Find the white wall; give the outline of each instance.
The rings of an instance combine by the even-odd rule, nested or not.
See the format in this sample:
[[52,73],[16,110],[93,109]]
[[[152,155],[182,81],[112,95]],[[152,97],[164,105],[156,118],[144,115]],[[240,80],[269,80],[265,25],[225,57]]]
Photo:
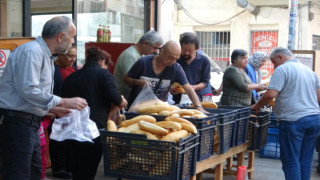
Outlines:
[[[169,6],[172,8],[166,8],[166,4],[173,1],[165,1],[162,7],[161,32],[164,36],[165,40],[173,39],[178,40],[179,35],[183,32],[189,31],[193,32],[198,31],[230,31],[231,41],[231,50],[237,48],[241,48],[246,50],[250,50],[250,32],[253,30],[278,30],[278,45],[280,46],[287,47],[288,43],[289,8],[288,10],[289,0],[267,0],[250,0],[251,4],[255,5],[255,3],[261,5],[259,14],[256,17],[247,11],[221,24],[215,24],[231,18],[231,17],[244,10],[244,9],[238,6],[235,0],[221,0],[217,1],[207,0],[201,0],[201,4],[198,0],[180,0],[181,4],[189,11],[192,16],[203,23],[211,24],[213,25],[204,25],[197,23],[189,18],[180,8],[177,11],[177,6],[172,4]],[[320,28],[320,14],[319,8],[313,8],[314,14],[314,19],[309,22],[308,15],[308,8],[306,0],[300,0],[299,3],[304,5],[299,9],[297,19],[295,49],[308,50],[312,50],[312,34],[320,35],[320,31],[315,30]],[[173,17],[174,27],[171,29],[172,20],[164,19],[163,15],[167,18]]]

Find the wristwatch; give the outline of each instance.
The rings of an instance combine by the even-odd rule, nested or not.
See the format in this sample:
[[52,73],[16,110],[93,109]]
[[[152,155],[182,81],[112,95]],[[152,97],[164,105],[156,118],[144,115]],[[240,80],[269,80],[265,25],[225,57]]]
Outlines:
[[195,105],[195,107],[202,107],[202,105]]

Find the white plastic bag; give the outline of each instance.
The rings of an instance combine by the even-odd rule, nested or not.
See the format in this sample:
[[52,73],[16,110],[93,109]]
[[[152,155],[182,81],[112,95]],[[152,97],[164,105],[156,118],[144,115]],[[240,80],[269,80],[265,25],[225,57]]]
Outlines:
[[140,92],[130,107],[128,111],[129,112],[136,112],[136,110],[141,104],[145,102],[149,102],[150,104],[154,104],[159,101],[160,101],[158,97],[154,94],[152,87],[149,83],[146,83],[145,85]]
[[55,119],[55,120],[52,125],[52,131],[50,137],[52,139],[57,141],[61,141],[65,140],[70,139],[82,142],[94,142],[91,140],[97,138],[100,134],[96,125],[93,121],[89,119],[90,111],[90,109],[87,105],[87,107],[82,110],[83,111],[74,110],[66,116],[62,118]]

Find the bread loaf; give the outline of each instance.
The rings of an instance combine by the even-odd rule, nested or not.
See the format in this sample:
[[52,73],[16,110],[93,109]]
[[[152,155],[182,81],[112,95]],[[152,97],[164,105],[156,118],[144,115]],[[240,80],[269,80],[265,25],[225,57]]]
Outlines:
[[191,133],[196,134],[197,132],[197,131],[196,127],[192,124],[180,123],[182,127],[182,129],[183,129]]
[[172,132],[168,134],[162,138],[160,139],[163,141],[170,141],[177,142],[182,138],[184,138],[188,136],[188,132],[185,130],[182,130],[178,131]]
[[[140,129],[138,123],[134,123],[136,124],[133,124],[123,129],[120,128],[119,130],[117,131],[120,132],[131,133],[131,131],[138,130]],[[121,129],[121,131],[119,131],[120,129]]]
[[140,129],[151,133],[153,134],[160,135],[165,135],[169,133],[168,130],[165,129],[161,127],[151,123],[144,121],[140,121],[138,124]]
[[147,136],[148,139],[155,140],[159,140],[156,136],[146,131],[140,130],[141,129],[137,130],[134,130],[130,132],[132,133],[139,134],[143,134]]
[[158,112],[165,111],[172,111],[172,108],[167,104],[154,104],[156,105],[143,106],[139,106],[141,107],[137,108],[137,112],[143,114],[160,113]]
[[172,121],[180,123],[185,123],[193,125],[190,121],[187,120],[182,118],[169,116],[170,117],[166,117],[165,120],[166,121]]
[[174,93],[179,94],[183,93],[184,95],[186,93],[182,86],[178,83],[176,82],[175,82],[169,87],[174,90]]
[[131,119],[123,121],[122,123],[121,121],[120,127],[127,127],[133,124],[137,123],[141,120],[143,120],[147,122],[153,123],[156,122],[156,119],[153,117],[149,115],[141,115],[137,116]]
[[[216,103],[212,102],[200,102],[200,104],[201,104],[203,108],[209,108],[214,109],[218,108],[218,105]],[[190,105],[190,107],[194,108],[194,105]]]
[[156,125],[169,130],[180,131],[182,128],[181,124],[173,121],[162,121],[160,122],[156,122],[155,125]]
[[117,128],[115,122],[111,120],[108,120],[107,123],[107,131],[117,131]]
[[159,115],[165,116],[169,116],[170,114],[170,112],[168,111],[163,111],[159,112]]
[[194,114],[195,113],[191,110],[187,109],[182,109],[178,110],[172,111],[172,113],[176,113],[180,115],[181,116],[193,116]]
[[180,117],[180,115],[176,113],[173,113],[169,116],[176,117]]

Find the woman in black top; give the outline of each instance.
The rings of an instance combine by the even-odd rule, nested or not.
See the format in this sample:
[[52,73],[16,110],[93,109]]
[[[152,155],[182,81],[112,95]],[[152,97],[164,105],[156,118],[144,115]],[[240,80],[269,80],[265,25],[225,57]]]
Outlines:
[[[121,108],[127,105],[127,101],[121,96],[114,82],[112,74],[106,69],[101,67],[103,67],[111,62],[110,55],[106,52],[96,47],[93,47],[86,50],[87,55],[86,61],[82,69],[79,70],[67,77],[63,85],[62,92],[62,97],[81,97],[87,100],[90,111],[90,119],[94,121],[99,129],[106,127],[111,104],[115,104]],[[71,157],[70,164],[71,162],[71,171],[74,180],[93,180],[95,176],[98,166],[102,156],[102,145],[100,141],[100,136],[93,140],[95,143],[85,142],[80,142],[72,140],[68,141],[67,144],[68,150]]]

